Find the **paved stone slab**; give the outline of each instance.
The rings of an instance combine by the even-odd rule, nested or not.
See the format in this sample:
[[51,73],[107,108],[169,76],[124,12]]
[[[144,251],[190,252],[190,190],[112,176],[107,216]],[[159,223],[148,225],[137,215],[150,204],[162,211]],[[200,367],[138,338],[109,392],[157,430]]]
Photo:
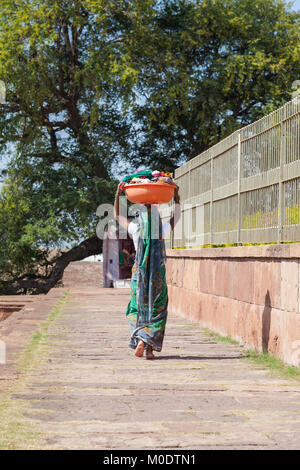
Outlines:
[[295,449],[300,447],[300,388],[299,383],[272,376],[266,371],[249,364],[243,358],[243,347],[211,341],[200,328],[170,314],[163,350],[154,361],[135,357],[132,350],[128,348],[129,330],[124,311],[129,297],[129,289],[69,289],[72,296],[61,315],[50,328],[49,335],[50,353],[48,362],[32,372],[25,389],[14,395],[15,399],[24,400],[28,403],[27,416],[34,421],[42,433],[41,449]]

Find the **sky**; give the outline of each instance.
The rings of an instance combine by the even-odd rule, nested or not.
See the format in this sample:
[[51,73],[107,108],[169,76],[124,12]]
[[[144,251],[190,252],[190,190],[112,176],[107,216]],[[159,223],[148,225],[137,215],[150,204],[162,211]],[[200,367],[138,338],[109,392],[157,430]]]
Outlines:
[[300,11],[300,0],[294,0],[293,5],[293,9],[298,10]]

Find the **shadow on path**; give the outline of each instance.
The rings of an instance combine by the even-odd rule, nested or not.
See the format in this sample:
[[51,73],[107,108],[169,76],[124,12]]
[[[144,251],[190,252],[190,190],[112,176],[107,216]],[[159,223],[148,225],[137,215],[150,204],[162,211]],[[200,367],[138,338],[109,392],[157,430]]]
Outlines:
[[240,354],[242,355],[232,356],[182,356],[178,355],[160,356],[155,356],[155,360],[170,360],[174,359],[185,360],[217,360],[236,359],[240,359],[245,357],[245,355]]

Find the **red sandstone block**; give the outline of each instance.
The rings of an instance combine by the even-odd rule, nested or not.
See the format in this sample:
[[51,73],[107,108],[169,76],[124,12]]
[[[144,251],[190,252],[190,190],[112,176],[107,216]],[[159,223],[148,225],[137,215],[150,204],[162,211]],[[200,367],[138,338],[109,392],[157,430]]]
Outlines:
[[260,351],[262,350],[262,325],[259,310],[256,305],[244,302],[237,301],[235,305],[236,312],[238,312],[235,319],[234,327],[234,331],[232,337],[236,339],[246,345],[256,349]]
[[179,259],[177,264],[176,279],[176,284],[178,287],[182,287],[183,285],[183,278],[185,267],[185,259],[183,258],[181,259]]
[[172,278],[172,283],[175,285],[177,285],[177,274],[178,266],[178,262],[176,262],[177,260],[175,261],[174,259],[174,263],[172,265],[172,272],[171,276]]
[[184,309],[182,312],[181,307],[179,301],[181,294],[181,289],[180,289],[175,286],[168,286],[168,299],[169,297],[168,306],[168,311],[172,312],[176,314],[183,315]]
[[191,266],[192,260],[188,259],[185,259],[184,266],[184,270],[182,274],[182,287],[186,289],[192,288],[192,281],[193,283],[192,277]]
[[299,292],[299,260],[282,260],[281,263],[281,309],[292,312],[298,312]]
[[197,261],[192,259],[186,259],[184,265],[184,269],[182,279],[182,286],[187,289],[192,290],[196,290],[197,288],[198,281],[197,280],[196,267]]
[[200,288],[201,292],[206,292],[207,278],[207,260],[205,259],[201,259],[200,265],[201,263],[201,268],[199,273],[200,281]]
[[201,273],[203,269],[203,265],[205,262],[206,261],[202,259],[198,259],[196,263],[196,274],[195,274],[197,278],[197,291],[201,292],[202,291],[201,274]]
[[173,282],[172,275],[172,271],[173,259],[171,258],[167,258],[166,263],[166,280],[167,284],[171,284]]
[[213,293],[214,292],[214,288],[216,275],[216,260],[214,259],[204,259],[202,263],[202,264],[200,272],[200,288],[201,292],[209,293]]
[[234,262],[234,270],[235,288],[235,292],[233,298],[246,302],[253,302],[253,295],[254,273],[254,264],[252,260],[241,260]]
[[300,314],[293,312],[284,312],[285,314],[280,316],[280,331],[282,331],[282,359],[286,362],[293,365],[298,366],[300,365]]
[[286,312],[273,308],[267,307],[260,307],[261,318],[262,328],[262,350],[266,350],[272,354],[278,357],[282,358],[283,337],[289,333],[281,328],[281,317],[285,316]]
[[238,263],[238,260],[234,259],[229,259],[228,262],[227,277],[228,275],[227,285],[227,289],[226,293],[229,298],[234,299],[236,296],[236,287],[238,280],[236,276]]
[[174,273],[175,268],[176,264],[176,260],[174,259],[168,259],[168,264],[170,260],[169,269],[170,283],[175,284]]
[[223,259],[219,260],[215,260],[215,270],[214,289],[213,293],[216,295],[223,296],[227,296],[229,291],[229,279],[228,274],[230,261],[224,260],[226,259]]
[[203,260],[199,259],[195,263],[195,269],[196,287],[197,291],[201,291],[200,274],[202,268],[202,264]]
[[260,305],[269,305],[276,308],[281,308],[281,260],[258,260],[254,261],[254,280],[253,303]]
[[196,289],[194,290],[199,291],[200,285],[200,280],[199,263],[199,259],[197,262],[193,261],[193,266],[192,270],[193,274],[193,289]]
[[202,304],[201,302],[202,294],[199,292],[193,292],[193,297],[192,302],[189,298],[190,308],[190,320],[193,322],[199,322],[201,318],[201,308]]

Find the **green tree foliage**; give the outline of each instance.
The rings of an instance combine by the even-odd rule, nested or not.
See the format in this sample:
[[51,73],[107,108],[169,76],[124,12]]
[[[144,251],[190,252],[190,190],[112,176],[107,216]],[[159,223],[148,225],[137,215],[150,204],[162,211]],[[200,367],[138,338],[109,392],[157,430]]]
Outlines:
[[[5,176],[6,180],[0,194],[0,277],[2,281],[2,292],[45,292],[57,282],[69,262],[101,251],[101,243],[95,234],[97,206],[103,202],[111,202],[116,184],[115,173],[133,169],[140,165],[173,170],[179,163],[196,155],[241,126],[253,121],[290,98],[299,67],[299,15],[290,11],[286,3],[279,0],[128,0],[3,0],[0,6],[0,79],[6,83],[6,104],[0,104],[0,155],[12,154]],[[67,245],[71,249],[49,261],[49,249],[62,247]]]
[[237,129],[260,118],[291,99],[293,81],[299,78],[300,63],[299,14],[290,11],[285,2],[278,0],[205,0],[200,1],[166,0],[157,13],[148,32],[147,45],[136,60],[140,71],[137,87],[139,99],[134,106],[134,119],[139,132],[132,157],[135,163],[156,161],[158,165],[171,167],[178,163],[194,157]]
[[[101,251],[102,244],[95,234],[97,206],[104,202],[112,202],[116,181],[113,175],[113,167],[126,156],[129,125],[123,110],[131,93],[132,85],[136,80],[136,71],[130,68],[124,47],[133,26],[138,31],[143,20],[140,13],[142,8],[143,18],[147,17],[148,2],[131,1],[126,3],[113,1],[71,0],[6,0],[0,4],[0,76],[7,86],[7,102],[0,108],[0,150],[2,154],[9,151],[13,153],[0,198],[1,216],[0,232],[2,243],[0,255],[0,278],[6,278],[2,285],[5,292],[21,292],[29,290],[33,292],[46,291],[60,278],[66,263]],[[53,271],[49,268],[47,249],[60,248],[67,245],[73,250],[52,261]],[[39,283],[39,272],[46,272],[45,276]],[[44,259],[42,267],[37,264]]]

